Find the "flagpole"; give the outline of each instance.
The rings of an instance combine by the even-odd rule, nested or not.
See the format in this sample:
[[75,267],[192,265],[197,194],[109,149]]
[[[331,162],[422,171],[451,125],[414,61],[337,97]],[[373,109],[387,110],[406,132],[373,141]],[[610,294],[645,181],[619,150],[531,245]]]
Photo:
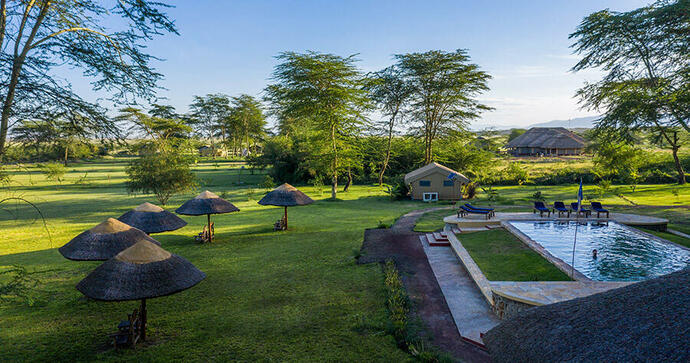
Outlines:
[[578,207],[578,211],[576,215],[576,225],[574,238],[573,245],[573,249],[571,265],[571,278],[574,278],[574,268],[575,252],[577,235],[579,223],[579,213],[580,207]]
[[579,184],[578,197],[577,207],[578,206],[576,213],[576,225],[573,243],[573,248],[571,266],[571,278],[574,278],[574,272],[575,254],[577,235],[579,224],[579,214],[581,213],[582,205],[581,207],[583,197],[582,182],[582,177]]

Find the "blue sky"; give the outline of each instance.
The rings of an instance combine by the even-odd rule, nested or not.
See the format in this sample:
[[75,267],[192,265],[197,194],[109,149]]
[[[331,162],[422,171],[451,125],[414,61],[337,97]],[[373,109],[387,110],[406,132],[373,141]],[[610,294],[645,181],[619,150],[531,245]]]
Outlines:
[[[601,76],[596,70],[573,74],[568,71],[578,59],[570,53],[568,36],[588,13],[606,8],[622,11],[643,6],[650,1],[626,0],[572,0],[421,1],[319,1],[273,0],[221,1],[199,0],[195,1],[179,1],[169,13],[179,28],[180,36],[164,36],[149,44],[149,52],[166,60],[155,65],[166,78],[161,84],[169,90],[159,92],[180,112],[185,112],[193,96],[219,92],[234,95],[241,93],[259,95],[268,82],[279,52],[312,50],[347,55],[358,53],[360,67],[365,71],[377,70],[392,64],[392,54],[437,49],[450,50],[466,48],[474,61],[494,77],[490,84],[491,90],[480,98],[495,109],[474,123],[475,127],[492,126],[522,126],[554,119],[565,119],[594,114],[579,109],[573,94],[587,80],[596,80]],[[75,88],[83,94],[88,88],[85,80],[74,80]]]

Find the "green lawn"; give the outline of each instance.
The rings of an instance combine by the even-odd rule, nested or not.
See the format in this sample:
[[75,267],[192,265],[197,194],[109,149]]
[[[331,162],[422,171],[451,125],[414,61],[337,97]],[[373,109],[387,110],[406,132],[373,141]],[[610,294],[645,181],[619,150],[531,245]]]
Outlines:
[[[71,165],[66,180],[59,184],[49,181],[33,166],[14,168],[13,185],[4,195],[21,196],[35,203],[46,216],[50,238],[36,218],[36,213],[22,205],[4,204],[6,211],[0,218],[3,242],[0,246],[0,270],[15,264],[25,266],[39,281],[36,305],[30,306],[18,299],[0,305],[0,361],[83,361],[88,360],[189,361],[230,360],[253,361],[402,361],[411,357],[399,349],[387,329],[389,325],[382,271],[378,265],[356,266],[352,251],[360,247],[364,228],[375,227],[380,219],[388,224],[407,211],[420,208],[423,204],[414,202],[391,202],[378,187],[353,186],[350,192],[339,194],[340,201],[326,201],[328,191],[319,192],[312,187],[299,187],[318,201],[310,206],[290,209],[290,232],[272,232],[272,225],[281,215],[282,209],[260,206],[256,202],[265,191],[256,186],[264,175],[251,175],[247,169],[240,172],[239,163],[201,163],[195,167],[203,188],[224,195],[240,208],[242,212],[214,216],[217,241],[209,245],[194,244],[192,236],[202,230],[206,217],[182,217],[190,223],[183,229],[153,236],[167,249],[186,258],[207,274],[207,278],[194,288],[172,296],[153,299],[148,302],[150,345],[119,352],[107,349],[107,335],[115,330],[116,324],[137,306],[136,302],[107,303],[86,300],[73,286],[97,266],[99,262],[75,262],[64,259],[56,249],[84,230],[97,224],[109,216],[116,217],[144,201],[158,203],[149,196],[128,195],[125,189],[124,161],[120,159]],[[196,193],[189,193],[172,199],[166,207],[172,210]],[[75,185],[74,181],[86,173],[86,184]]]
[[503,229],[495,229],[486,231],[459,234],[458,238],[487,278],[492,281],[569,281],[569,277],[545,259],[531,249],[509,232]]
[[423,214],[417,221],[415,226],[414,231],[419,232],[434,232],[443,229],[444,225],[443,218],[450,215],[454,213],[453,209],[444,209],[442,210],[434,211]]

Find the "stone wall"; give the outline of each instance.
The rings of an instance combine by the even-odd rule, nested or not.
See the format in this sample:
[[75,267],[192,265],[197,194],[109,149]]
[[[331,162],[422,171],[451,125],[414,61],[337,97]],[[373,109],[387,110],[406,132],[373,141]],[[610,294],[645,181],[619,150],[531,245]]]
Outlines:
[[498,318],[502,320],[508,319],[521,311],[534,307],[534,305],[530,305],[525,303],[509,299],[500,295],[493,293],[493,302],[492,309]]

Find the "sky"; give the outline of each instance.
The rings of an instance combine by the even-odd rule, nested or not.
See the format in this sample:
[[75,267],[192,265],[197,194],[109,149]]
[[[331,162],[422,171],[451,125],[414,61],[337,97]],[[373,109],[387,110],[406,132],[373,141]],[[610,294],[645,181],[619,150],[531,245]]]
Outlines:
[[[491,90],[479,97],[484,103],[495,108],[473,123],[473,128],[523,126],[556,119],[564,120],[577,117],[596,115],[595,111],[581,110],[573,94],[586,82],[601,79],[601,73],[595,70],[573,73],[569,69],[579,60],[569,47],[573,42],[567,38],[586,15],[607,8],[617,11],[626,11],[645,5],[650,1],[630,0],[514,0],[394,1],[358,0],[338,1],[256,0],[236,1],[189,0],[172,2],[176,7],[167,11],[178,27],[180,35],[166,35],[148,43],[148,52],[165,60],[153,64],[166,78],[160,84],[167,89],[157,93],[180,112],[185,112],[194,95],[213,93],[261,95],[277,62],[274,56],[283,51],[319,51],[345,56],[357,54],[359,68],[366,72],[378,70],[393,64],[393,54],[434,50],[467,49],[473,61],[494,78],[489,83]],[[76,76],[72,81],[79,93],[89,92],[89,81]]]

